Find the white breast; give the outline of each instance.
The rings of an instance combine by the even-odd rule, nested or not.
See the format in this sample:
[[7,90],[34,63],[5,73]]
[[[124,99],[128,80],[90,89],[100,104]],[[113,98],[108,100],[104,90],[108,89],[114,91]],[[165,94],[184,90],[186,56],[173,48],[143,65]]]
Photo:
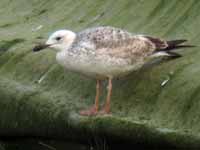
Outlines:
[[139,67],[141,67],[141,64],[129,65],[128,66],[128,61],[126,61],[123,59],[116,59],[108,57],[98,58],[99,57],[93,58],[89,57],[86,55],[78,55],[70,54],[65,51],[64,51],[57,53],[56,59],[60,65],[61,65],[68,70],[70,70],[74,72],[76,72],[87,75],[88,76],[96,78],[115,77],[117,77],[125,75],[129,73],[134,70],[135,70]]
[[72,52],[71,54],[66,52],[67,51],[64,51],[57,53],[56,58],[57,62],[61,65],[68,70],[70,70],[76,72],[77,72],[91,76],[96,76],[95,66],[94,62],[93,62],[85,55],[74,55]]

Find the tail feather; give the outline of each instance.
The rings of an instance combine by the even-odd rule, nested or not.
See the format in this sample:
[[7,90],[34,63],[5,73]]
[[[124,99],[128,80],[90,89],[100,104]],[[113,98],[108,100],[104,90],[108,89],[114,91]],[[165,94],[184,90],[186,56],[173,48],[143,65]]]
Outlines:
[[169,51],[167,52],[166,53],[170,56],[167,56],[173,59],[178,58],[183,56],[181,54]]
[[178,53],[169,51],[162,51],[158,52],[153,53],[153,55],[151,55],[151,58],[157,58],[165,56],[163,57],[167,58],[172,59],[178,58],[183,56],[182,55]]

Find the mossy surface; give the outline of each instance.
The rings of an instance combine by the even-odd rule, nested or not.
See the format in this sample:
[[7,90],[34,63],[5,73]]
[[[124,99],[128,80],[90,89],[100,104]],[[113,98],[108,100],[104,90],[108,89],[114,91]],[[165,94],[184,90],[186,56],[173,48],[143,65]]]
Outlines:
[[[167,39],[175,39],[184,38],[188,39],[190,44],[199,45],[200,25],[199,0],[175,0],[170,2],[167,0],[100,0],[59,0],[55,1],[51,0],[24,0],[14,1],[0,0],[0,98],[0,136],[23,136],[52,138],[77,139],[82,140],[88,137],[100,136],[115,141],[122,139],[129,141],[156,145],[159,143],[169,145],[176,147],[200,147],[200,110],[200,96],[199,92],[200,88],[200,54],[199,47],[189,49],[179,52],[185,57],[171,61],[161,63],[152,67],[148,67],[133,73],[126,77],[119,80],[114,80],[113,84],[112,107],[112,116],[83,117],[79,116],[78,111],[87,107],[93,104],[95,93],[95,81],[75,73],[65,70],[55,62],[55,53],[49,49],[39,53],[33,53],[31,50],[36,43],[45,39],[52,32],[58,29],[66,28],[77,32],[85,28],[102,25],[109,25],[126,29],[131,32],[146,34],[161,37]],[[164,86],[160,86],[165,80],[169,80]],[[102,98],[105,99],[105,90]]]

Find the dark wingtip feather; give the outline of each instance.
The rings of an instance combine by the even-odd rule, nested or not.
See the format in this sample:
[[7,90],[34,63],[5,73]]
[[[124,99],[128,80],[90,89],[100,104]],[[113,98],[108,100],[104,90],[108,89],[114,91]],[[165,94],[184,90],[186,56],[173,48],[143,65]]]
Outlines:
[[167,51],[169,51],[178,49],[183,48],[189,48],[198,47],[194,45],[174,45],[172,46],[173,45],[169,46],[166,48],[162,50]]
[[194,45],[182,44],[184,43],[188,41],[189,40],[183,39],[179,39],[181,40],[177,40],[167,41],[167,45],[168,45],[165,49],[161,49],[161,51],[171,51],[177,49],[184,48],[188,48],[197,47]]
[[179,39],[181,40],[175,40],[167,41],[167,43],[170,47],[171,46],[179,45],[188,41],[189,40],[183,39]]

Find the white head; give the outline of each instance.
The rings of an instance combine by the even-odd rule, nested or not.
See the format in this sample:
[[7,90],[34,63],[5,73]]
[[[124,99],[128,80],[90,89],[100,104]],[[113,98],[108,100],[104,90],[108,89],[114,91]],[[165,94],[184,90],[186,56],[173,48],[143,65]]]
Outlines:
[[49,45],[49,47],[54,48],[58,50],[61,50],[66,49],[72,44],[75,39],[76,35],[74,32],[67,30],[59,30],[57,31],[52,34],[51,34],[46,43],[46,45]]
[[48,47],[53,48],[60,51],[66,49],[68,49],[71,45],[75,39],[76,38],[76,34],[74,32],[67,30],[59,30],[51,34],[45,44],[38,45],[32,50],[35,51],[39,51],[43,49]]

